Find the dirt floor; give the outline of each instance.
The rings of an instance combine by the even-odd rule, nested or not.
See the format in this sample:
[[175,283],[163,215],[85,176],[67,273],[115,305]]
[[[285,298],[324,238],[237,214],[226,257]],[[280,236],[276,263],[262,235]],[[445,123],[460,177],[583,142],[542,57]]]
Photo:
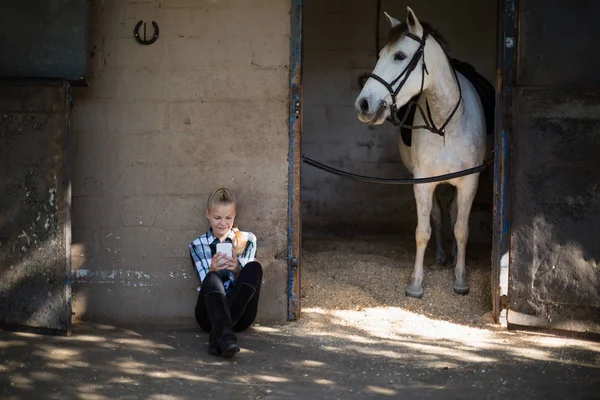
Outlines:
[[454,268],[438,268],[435,263],[434,244],[430,242],[425,257],[424,295],[421,300],[405,297],[405,288],[410,282],[414,265],[415,251],[414,236],[392,238],[388,235],[340,238],[333,237],[304,239],[303,246],[302,303],[307,308],[342,309],[360,310],[365,308],[390,306],[436,318],[473,326],[478,326],[491,321],[491,302],[490,277],[491,247],[487,244],[469,244],[467,255],[467,272],[471,290],[468,296],[456,295],[452,290],[454,279]]
[[[422,300],[405,299],[404,289],[412,267],[412,249],[374,238],[357,239],[305,241],[303,278],[304,304],[301,320],[279,325],[256,325],[238,336],[242,350],[233,360],[224,360],[207,353],[207,337],[192,322],[175,326],[117,326],[89,323],[75,324],[71,337],[51,337],[18,332],[0,332],[0,398],[4,400],[27,399],[132,399],[173,400],[207,398],[224,399],[531,399],[600,399],[600,343],[542,334],[510,331],[491,323],[489,316],[489,256],[473,257],[470,277],[472,293],[465,297],[451,294],[452,270],[429,270],[426,275],[425,294]],[[365,280],[365,270],[379,271]]]

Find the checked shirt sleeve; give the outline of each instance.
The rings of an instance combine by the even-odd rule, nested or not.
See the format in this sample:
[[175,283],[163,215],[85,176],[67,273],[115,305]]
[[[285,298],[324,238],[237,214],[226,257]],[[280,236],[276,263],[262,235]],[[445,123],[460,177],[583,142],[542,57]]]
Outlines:
[[210,263],[212,259],[209,246],[204,246],[201,240],[202,238],[195,239],[189,246],[190,254],[194,267],[201,284],[208,273],[210,268]]

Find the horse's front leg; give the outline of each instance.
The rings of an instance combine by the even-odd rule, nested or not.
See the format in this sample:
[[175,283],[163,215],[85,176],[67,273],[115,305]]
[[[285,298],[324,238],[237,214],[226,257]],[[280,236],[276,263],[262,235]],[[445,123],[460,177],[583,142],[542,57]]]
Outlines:
[[457,187],[456,202],[456,221],[454,225],[454,234],[457,246],[455,273],[455,282],[453,286],[454,293],[465,295],[469,293],[469,285],[467,281],[466,266],[466,249],[469,233],[469,218],[472,205],[477,190],[478,182],[478,175],[471,175],[463,179],[462,184]]
[[437,184],[418,184],[414,186],[414,191],[417,207],[418,223],[415,236],[416,242],[416,253],[414,269],[411,283],[406,290],[406,295],[410,297],[421,298],[424,292],[422,284],[423,280],[423,268],[424,256],[427,245],[431,235],[431,229],[430,220],[432,208],[433,194]]

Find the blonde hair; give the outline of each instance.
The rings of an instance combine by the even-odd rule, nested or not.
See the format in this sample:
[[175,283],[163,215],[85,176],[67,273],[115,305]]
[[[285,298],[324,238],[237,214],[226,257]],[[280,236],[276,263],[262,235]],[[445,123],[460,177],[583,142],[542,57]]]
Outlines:
[[[207,211],[210,211],[213,206],[220,205],[233,205],[235,210],[237,210],[237,202],[235,196],[227,188],[219,188],[211,193],[207,201]],[[234,232],[234,236],[232,240],[234,249],[234,255],[239,256],[245,250],[248,240],[247,235],[240,231],[234,223],[232,230]]]

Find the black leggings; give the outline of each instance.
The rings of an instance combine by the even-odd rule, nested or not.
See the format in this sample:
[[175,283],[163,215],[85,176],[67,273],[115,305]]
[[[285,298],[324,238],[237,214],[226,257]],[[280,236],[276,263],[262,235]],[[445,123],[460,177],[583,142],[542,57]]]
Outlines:
[[[245,283],[251,286],[255,289],[255,293],[247,304],[245,309],[233,328],[236,333],[245,330],[253,323],[257,313],[258,303],[262,279],[262,267],[258,262],[254,261],[246,264],[242,269],[233,288],[227,296],[229,306],[237,307],[241,304],[238,301],[232,304],[238,293]],[[211,324],[207,312],[204,299],[204,295],[208,293],[217,291],[225,295],[225,291],[222,280],[218,274],[213,272],[209,272],[202,283],[195,310],[195,317],[197,322],[204,331],[211,332]],[[241,310],[232,309],[230,309],[231,315],[235,315],[239,314]]]

